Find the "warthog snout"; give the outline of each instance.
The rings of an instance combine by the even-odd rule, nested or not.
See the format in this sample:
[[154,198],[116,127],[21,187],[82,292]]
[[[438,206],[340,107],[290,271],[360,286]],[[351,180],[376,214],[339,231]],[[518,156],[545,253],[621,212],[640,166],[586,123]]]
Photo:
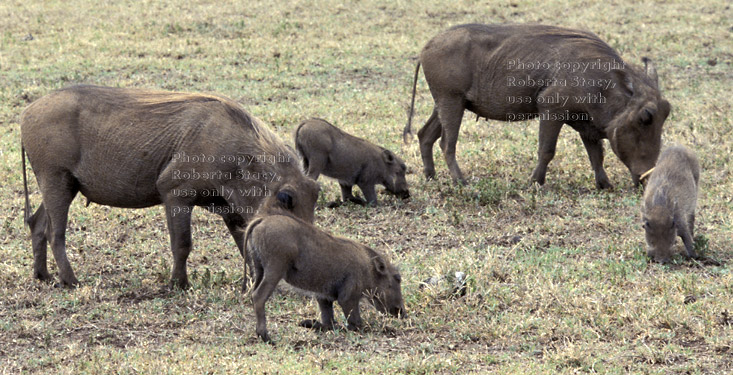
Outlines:
[[668,263],[670,259],[669,255],[655,254],[656,252],[655,251],[651,249],[647,249],[647,257],[655,262],[662,264],[664,264]]
[[390,193],[401,199],[406,199],[410,198],[410,194],[409,190],[406,189],[406,190],[391,192]]
[[640,176],[642,175],[632,173],[631,176],[633,184],[635,187],[639,187],[640,185],[645,184],[645,182],[641,180]]
[[395,317],[401,318],[405,318],[407,314],[400,294],[399,298],[395,296],[395,300],[391,303],[383,303],[379,297],[373,299],[372,302],[375,308],[381,313],[388,314]]
[[392,308],[389,312],[389,314],[395,317],[402,318],[406,318],[407,315],[405,310],[404,307],[394,307],[396,308]]

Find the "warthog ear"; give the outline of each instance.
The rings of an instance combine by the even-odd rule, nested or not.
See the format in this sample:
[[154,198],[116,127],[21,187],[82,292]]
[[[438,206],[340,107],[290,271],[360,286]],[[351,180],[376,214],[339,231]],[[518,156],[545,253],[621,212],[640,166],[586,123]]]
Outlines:
[[656,88],[658,89],[658,75],[655,67],[653,63],[650,58],[644,57],[643,56],[642,61],[645,65],[645,70],[647,75],[653,82]]
[[390,151],[385,149],[382,154],[383,160],[386,162],[384,163],[390,164],[394,163],[395,158],[394,154]]
[[376,271],[379,275],[386,276],[387,272],[387,268],[385,263],[383,259],[382,258],[377,256],[372,259],[373,264]]
[[291,210],[294,208],[293,197],[292,193],[289,191],[286,190],[278,192],[276,197],[278,202],[286,209]]
[[653,123],[653,118],[656,111],[646,108],[641,111],[639,118],[639,123],[643,125],[649,125]]
[[617,80],[619,89],[625,94],[630,97],[634,95],[633,79],[630,74],[628,74],[625,70],[615,69],[611,71],[615,74]]

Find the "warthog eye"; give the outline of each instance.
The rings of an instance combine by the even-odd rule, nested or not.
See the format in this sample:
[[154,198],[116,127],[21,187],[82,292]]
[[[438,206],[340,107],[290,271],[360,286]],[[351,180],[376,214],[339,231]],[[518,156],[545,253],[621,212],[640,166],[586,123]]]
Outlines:
[[279,191],[276,197],[278,201],[285,208],[291,211],[294,207],[293,199],[293,195],[291,192],[287,191]]
[[649,109],[644,109],[641,114],[639,119],[641,124],[644,125],[648,125],[652,124],[653,120],[653,112]]

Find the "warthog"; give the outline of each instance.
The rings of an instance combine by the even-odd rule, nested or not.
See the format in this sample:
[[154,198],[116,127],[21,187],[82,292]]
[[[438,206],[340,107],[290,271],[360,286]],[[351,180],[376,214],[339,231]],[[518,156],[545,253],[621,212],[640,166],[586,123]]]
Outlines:
[[66,256],[65,235],[69,207],[78,191],[90,202],[122,208],[142,208],[164,203],[174,260],[171,283],[183,288],[188,286],[186,261],[192,247],[191,230],[191,210],[197,205],[221,216],[243,255],[243,235],[240,230],[260,206],[286,208],[304,220],[312,221],[319,188],[317,183],[303,174],[294,152],[263,124],[231,100],[209,95],[114,88],[82,85],[66,88],[47,95],[32,103],[21,115],[22,145],[36,176],[43,202],[35,213],[28,218],[30,210],[24,164],[23,170],[26,193],[26,222],[30,225],[34,258],[34,278],[51,281],[46,262],[46,245],[50,241],[63,286],[76,286],[78,282]]
[[612,149],[630,171],[634,183],[638,184],[640,175],[654,166],[660,149],[662,126],[670,111],[670,104],[661,97],[656,70],[649,59],[644,59],[646,71],[627,65],[612,48],[590,32],[540,25],[488,25],[470,24],[453,27],[439,34],[427,43],[421,52],[415,72],[411,108],[404,134],[406,142],[410,132],[417,78],[421,64],[435,104],[432,114],[418,133],[425,177],[434,178],[433,145],[438,138],[452,179],[461,182],[466,181],[455,159],[456,145],[464,109],[474,112],[478,116],[496,120],[519,121],[540,118],[538,162],[531,179],[543,185],[549,162],[553,159],[560,130],[565,123],[579,132],[589,157],[598,189],[612,187],[603,167],[603,139],[608,138]]
[[405,176],[406,170],[405,163],[400,158],[390,151],[361,138],[356,137],[343,131],[324,120],[314,118],[302,122],[295,130],[295,143],[296,149],[303,159],[303,164],[309,177],[316,179],[322,174],[337,179],[341,188],[343,201],[351,201],[363,205],[364,201],[353,196],[352,191],[353,185],[358,185],[365,197],[367,204],[377,204],[376,184],[384,185],[387,191],[401,198],[409,198],[409,191]]
[[301,326],[324,330],[333,329],[334,321],[333,302],[338,301],[348,322],[347,329],[356,330],[362,326],[359,303],[364,296],[378,311],[396,316],[404,316],[405,310],[401,292],[401,277],[396,268],[378,252],[366,246],[344,238],[335,237],[298,218],[286,213],[275,213],[268,216],[260,216],[254,219],[246,229],[245,248],[252,262],[255,275],[253,297],[254,308],[257,319],[256,334],[266,342],[271,341],[267,331],[264,305],[281,279],[296,287],[316,294],[321,313],[321,322],[309,320],[301,322]]
[[647,255],[660,263],[666,263],[671,256],[674,243],[677,236],[681,237],[688,257],[697,258],[693,243],[695,212],[699,180],[700,168],[698,160],[693,152],[682,146],[672,146],[663,151],[657,164],[651,174],[644,193],[644,204],[642,208],[643,224],[647,245]]

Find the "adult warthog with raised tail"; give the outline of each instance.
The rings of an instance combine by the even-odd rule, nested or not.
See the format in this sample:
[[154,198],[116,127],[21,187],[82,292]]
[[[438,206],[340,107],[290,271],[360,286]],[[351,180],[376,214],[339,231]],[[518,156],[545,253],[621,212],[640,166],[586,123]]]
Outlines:
[[[426,178],[434,177],[433,145],[438,138],[452,179],[459,182],[465,181],[455,157],[457,140],[464,110],[468,109],[478,116],[496,120],[519,121],[540,118],[538,161],[531,180],[544,184],[547,167],[554,156],[559,133],[564,123],[579,132],[594,171],[596,186],[601,189],[612,187],[603,167],[603,139],[608,139],[612,149],[629,170],[635,184],[639,184],[639,176],[654,166],[660,150],[662,126],[670,111],[670,105],[660,94],[657,73],[651,61],[644,59],[645,71],[626,64],[610,46],[590,32],[540,25],[487,25],[471,24],[457,26],[440,33],[427,43],[421,52],[415,73],[415,84],[421,64],[435,104],[433,113],[417,134]],[[415,87],[408,122],[404,130],[405,140],[410,132],[415,92]]]
[[[164,204],[174,261],[171,284],[184,288],[188,286],[186,261],[192,247],[191,228],[191,211],[197,205],[221,216],[243,255],[243,235],[241,230],[260,207],[280,207],[312,223],[318,192],[317,183],[303,174],[297,156],[267,127],[231,100],[209,95],[89,86],[84,85],[66,88],[47,95],[32,103],[21,115],[22,145],[37,179],[43,202],[31,217],[26,184],[26,221],[31,228],[34,259],[34,278],[52,280],[47,268],[47,243],[50,242],[63,286],[74,286],[79,283],[66,256],[65,235],[69,206],[79,191],[89,202],[124,208],[140,208]],[[23,172],[25,181],[25,155]]]

